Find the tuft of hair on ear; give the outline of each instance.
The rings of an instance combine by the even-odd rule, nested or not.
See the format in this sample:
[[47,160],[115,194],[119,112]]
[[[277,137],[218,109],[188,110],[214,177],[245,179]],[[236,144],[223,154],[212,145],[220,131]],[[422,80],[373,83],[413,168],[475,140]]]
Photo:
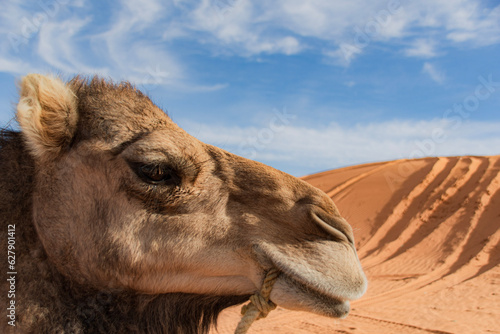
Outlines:
[[77,98],[73,91],[59,78],[52,76],[46,76],[38,74],[30,74],[22,78],[19,87],[19,93],[20,97],[17,107],[17,120],[21,127],[21,131],[29,149],[35,158],[50,157],[55,157],[60,153],[62,149],[69,146],[75,133],[78,119],[77,104]]

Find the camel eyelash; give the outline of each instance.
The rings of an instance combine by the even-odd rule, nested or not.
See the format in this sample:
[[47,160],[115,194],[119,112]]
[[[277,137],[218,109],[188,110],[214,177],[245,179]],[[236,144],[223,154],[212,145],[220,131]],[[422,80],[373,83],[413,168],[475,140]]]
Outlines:
[[164,163],[147,163],[141,162],[129,161],[128,163],[131,168],[140,179],[145,182],[151,185],[158,186],[175,186],[181,183],[182,179],[179,172],[174,168]]

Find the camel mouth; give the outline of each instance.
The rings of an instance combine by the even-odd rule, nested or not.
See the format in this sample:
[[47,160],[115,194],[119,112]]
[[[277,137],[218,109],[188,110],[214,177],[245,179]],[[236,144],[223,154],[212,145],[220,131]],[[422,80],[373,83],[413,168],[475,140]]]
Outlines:
[[282,307],[293,310],[305,311],[335,318],[343,318],[347,316],[350,310],[350,301],[360,298],[366,290],[367,281],[355,252],[351,247],[343,243],[326,240],[321,243],[309,243],[305,242],[291,246],[262,243],[258,246],[254,247],[263,268],[277,268],[281,273],[274,285],[270,298],[273,302]]
[[[282,273],[275,285],[275,294],[271,293],[271,300],[277,304],[286,308],[306,311],[334,318],[346,318],[350,311],[350,301],[342,299],[338,296],[330,295],[328,292],[320,291],[310,284],[306,284],[286,274]],[[280,296],[280,289],[290,294],[284,298]]]

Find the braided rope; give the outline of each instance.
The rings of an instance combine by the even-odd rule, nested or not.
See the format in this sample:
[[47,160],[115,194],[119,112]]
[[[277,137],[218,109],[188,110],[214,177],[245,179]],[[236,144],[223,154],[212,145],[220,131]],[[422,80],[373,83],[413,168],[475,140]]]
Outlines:
[[241,312],[243,316],[238,325],[235,331],[235,334],[245,334],[248,330],[254,321],[266,317],[270,312],[276,308],[276,304],[269,300],[269,298],[272,288],[280,273],[278,269],[272,268],[265,276],[261,290],[250,297],[250,303],[242,307]]

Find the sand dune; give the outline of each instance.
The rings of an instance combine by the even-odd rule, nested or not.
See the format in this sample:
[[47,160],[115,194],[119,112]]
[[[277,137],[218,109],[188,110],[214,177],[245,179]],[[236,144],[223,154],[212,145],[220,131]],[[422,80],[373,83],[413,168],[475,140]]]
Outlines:
[[[338,169],[304,177],[306,181],[326,192],[335,201],[341,212],[353,226],[360,257],[370,283],[366,296],[352,303],[353,310],[347,319],[339,320],[279,308],[266,318],[255,323],[248,333],[500,333],[500,156],[472,157],[431,158],[376,163]],[[221,316],[218,333],[232,333],[239,319],[239,309],[229,309]]]

